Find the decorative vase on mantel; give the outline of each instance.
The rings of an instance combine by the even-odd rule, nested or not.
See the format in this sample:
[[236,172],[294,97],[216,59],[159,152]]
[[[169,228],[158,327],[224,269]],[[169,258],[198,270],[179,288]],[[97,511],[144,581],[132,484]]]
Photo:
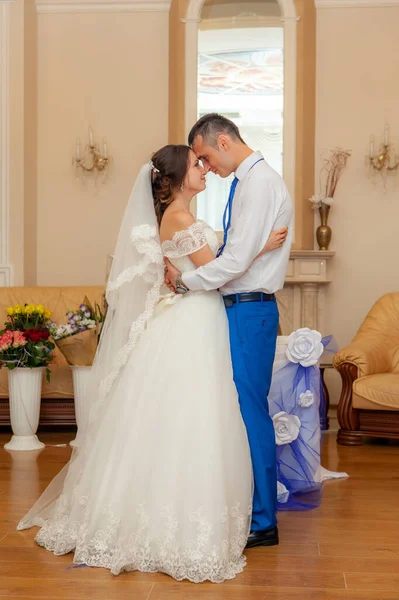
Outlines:
[[320,219],[321,224],[317,227],[316,234],[316,238],[319,246],[319,250],[325,251],[329,249],[329,245],[331,241],[332,232],[331,228],[327,225],[330,206],[323,203],[319,209]]

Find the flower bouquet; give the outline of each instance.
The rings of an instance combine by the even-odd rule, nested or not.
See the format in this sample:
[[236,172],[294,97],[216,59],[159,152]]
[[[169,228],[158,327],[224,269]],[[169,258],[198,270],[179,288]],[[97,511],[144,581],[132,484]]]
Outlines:
[[49,327],[51,335],[57,346],[65,358],[69,365],[78,366],[91,366],[93,362],[97,347],[103,323],[105,318],[103,312],[96,302],[94,310],[86,296],[83,302],[77,310],[71,310],[66,313],[67,319],[67,323],[58,325],[54,322]]
[[18,304],[7,309],[7,320],[3,328],[0,332],[0,368],[4,366],[11,370],[18,368],[30,368],[45,367],[47,380],[50,381],[50,370],[48,366],[54,357],[50,352],[56,347],[49,339],[50,335],[49,328],[51,312],[42,305],[26,304],[22,306]]
[[320,194],[315,194],[309,199],[312,204],[312,208],[316,210],[320,209],[324,206],[330,207],[333,203],[333,199],[337,185],[343,171],[347,165],[348,160],[351,155],[351,151],[339,148],[335,148],[331,150],[330,149],[328,158],[323,158],[323,165],[320,174]]

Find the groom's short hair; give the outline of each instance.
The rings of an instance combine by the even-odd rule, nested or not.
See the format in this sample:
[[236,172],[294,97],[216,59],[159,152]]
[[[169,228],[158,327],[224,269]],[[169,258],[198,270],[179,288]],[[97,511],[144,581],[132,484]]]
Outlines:
[[210,145],[216,147],[219,135],[227,133],[231,138],[244,144],[245,143],[241,136],[238,126],[227,118],[217,113],[211,113],[203,116],[195,123],[190,132],[188,138],[188,143],[191,147],[195,139],[198,135],[202,136],[205,142]]

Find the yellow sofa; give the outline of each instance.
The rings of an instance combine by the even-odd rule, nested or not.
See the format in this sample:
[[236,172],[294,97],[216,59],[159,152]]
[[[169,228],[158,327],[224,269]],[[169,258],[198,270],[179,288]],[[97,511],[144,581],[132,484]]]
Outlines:
[[[15,304],[22,305],[26,303],[42,304],[52,312],[52,319],[58,323],[65,323],[68,310],[78,308],[86,295],[92,305],[96,302],[102,305],[104,287],[100,286],[76,287],[39,287],[6,287],[0,288],[0,329],[6,319],[6,308]],[[41,416],[40,424],[75,424],[72,377],[71,370],[57,347],[54,352],[55,356],[54,362],[51,366],[51,379],[50,384],[43,378]],[[0,425],[9,425],[8,386],[8,373],[6,368],[1,368],[0,373]]]
[[[0,330],[6,320],[6,309],[10,306],[17,304],[42,304],[52,312],[52,319],[58,323],[65,323],[68,310],[77,308],[86,296],[93,306],[96,301],[102,307],[104,286],[70,287],[38,287],[6,287],[0,288]],[[73,386],[71,369],[57,347],[54,351],[55,359],[51,366],[51,379],[49,383],[43,378],[41,411],[40,420],[40,425],[68,425],[75,424],[75,419]],[[8,394],[8,371],[5,367],[0,372],[0,425],[10,425]],[[283,316],[287,312],[283,304]],[[281,331],[279,326],[279,336]],[[279,302],[279,310],[281,306]]]
[[340,427],[337,440],[341,445],[361,445],[363,436],[399,438],[399,291],[382,296],[370,310],[352,342],[334,356],[333,365],[341,373],[342,389],[338,407],[338,419]]

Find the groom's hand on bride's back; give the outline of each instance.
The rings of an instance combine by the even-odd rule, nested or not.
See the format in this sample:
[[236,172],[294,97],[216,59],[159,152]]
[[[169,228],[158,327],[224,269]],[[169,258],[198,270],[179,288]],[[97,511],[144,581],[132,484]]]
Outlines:
[[171,276],[169,272],[169,268],[173,267],[170,262],[168,258],[164,257],[165,268],[164,269],[164,282],[167,287],[173,292],[175,293],[176,292],[175,288],[172,284],[171,280]]

